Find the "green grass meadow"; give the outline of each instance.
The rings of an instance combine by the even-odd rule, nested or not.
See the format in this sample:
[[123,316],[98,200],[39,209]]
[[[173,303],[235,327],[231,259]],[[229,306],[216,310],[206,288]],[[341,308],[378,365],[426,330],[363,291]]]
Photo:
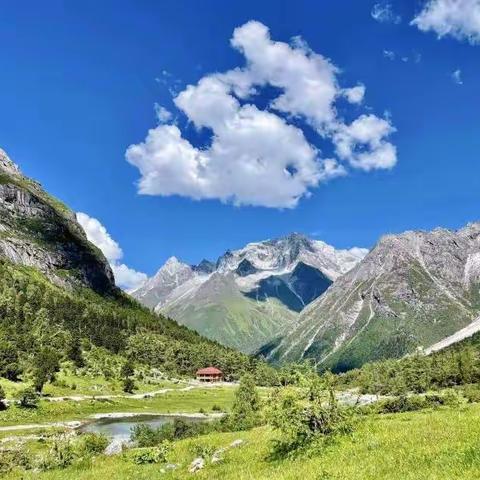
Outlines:
[[194,477],[188,471],[188,466],[194,457],[193,446],[200,445],[218,448],[228,445],[235,439],[243,439],[247,443],[237,448],[228,450],[221,464],[207,464],[204,469],[195,474],[195,478],[207,480],[225,479],[240,480],[288,480],[293,479],[314,480],[472,480],[480,478],[480,405],[466,405],[457,409],[446,408],[410,413],[368,416],[360,420],[354,433],[350,436],[337,438],[321,450],[310,457],[300,457],[293,460],[272,461],[267,458],[274,434],[268,427],[257,428],[249,432],[214,434],[176,442],[167,461],[178,464],[176,470],[161,472],[162,465],[135,465],[122,455],[111,457],[100,456],[63,470],[54,470],[42,473],[34,472],[10,473],[5,478],[9,480],[38,478],[56,480],[64,479],[97,480],[102,478],[127,479],[186,479]]

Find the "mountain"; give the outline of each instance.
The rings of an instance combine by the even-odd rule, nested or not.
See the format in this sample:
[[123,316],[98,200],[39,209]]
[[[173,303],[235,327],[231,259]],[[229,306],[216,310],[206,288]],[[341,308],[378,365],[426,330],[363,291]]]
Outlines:
[[480,223],[473,223],[457,231],[437,228],[431,232],[411,231],[396,235],[385,235],[370,253],[349,272],[342,276],[322,295],[301,312],[296,327],[278,342],[265,347],[261,352],[272,361],[283,362],[312,358],[322,366],[339,371],[357,367],[368,361],[391,357],[399,357],[414,351],[418,347],[427,348],[460,331],[458,338],[480,326],[475,321],[480,316]]
[[115,290],[113,274],[103,254],[89,242],[82,228],[76,220],[74,213],[43,190],[40,184],[24,176],[19,169],[9,158],[4,151],[0,149],[0,257],[18,264],[36,268],[47,275],[51,280],[60,285],[73,285],[89,287],[98,292],[105,293]]
[[191,266],[172,257],[142,286],[131,294],[146,306],[164,314],[210,338],[249,353],[281,336],[295,325],[298,314],[304,307],[323,293],[334,280],[357,264],[367,253],[365,249],[337,250],[323,242],[310,239],[300,234],[294,233],[287,237],[249,244],[241,249],[227,252],[214,263],[205,260],[196,266]]
[[[256,371],[258,361],[209,340],[166,317],[148,310],[115,286],[112,272],[102,253],[90,243],[72,211],[50,195],[36,182],[24,176],[3,150],[0,150],[0,376],[16,381],[22,374],[31,375],[33,360],[45,349],[62,360],[71,358],[72,351],[78,352],[97,351],[99,364],[105,365],[108,375],[119,374],[118,366],[129,356],[143,366],[156,368],[174,375],[193,375],[197,369],[209,365],[219,365],[227,377],[236,378],[244,371]],[[166,265],[164,281],[174,280],[178,268],[174,265]],[[203,274],[212,270],[213,266],[204,262],[195,269],[195,274]]]

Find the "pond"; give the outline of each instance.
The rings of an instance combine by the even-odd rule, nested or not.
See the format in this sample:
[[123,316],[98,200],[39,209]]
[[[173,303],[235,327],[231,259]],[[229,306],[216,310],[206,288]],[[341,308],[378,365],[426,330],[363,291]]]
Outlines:
[[119,443],[127,442],[130,438],[132,428],[137,425],[142,424],[148,425],[153,428],[158,428],[167,423],[172,422],[176,419],[181,419],[187,422],[198,422],[205,421],[205,418],[178,416],[156,415],[139,415],[119,418],[104,418],[98,419],[81,426],[78,430],[83,433],[95,433],[102,434],[108,437],[112,442]]

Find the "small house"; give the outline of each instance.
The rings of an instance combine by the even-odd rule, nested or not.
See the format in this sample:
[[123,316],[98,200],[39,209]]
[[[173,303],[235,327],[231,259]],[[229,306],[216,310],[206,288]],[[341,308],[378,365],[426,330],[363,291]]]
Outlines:
[[209,367],[200,369],[196,372],[196,376],[197,380],[204,382],[218,382],[223,380],[223,372],[215,367]]

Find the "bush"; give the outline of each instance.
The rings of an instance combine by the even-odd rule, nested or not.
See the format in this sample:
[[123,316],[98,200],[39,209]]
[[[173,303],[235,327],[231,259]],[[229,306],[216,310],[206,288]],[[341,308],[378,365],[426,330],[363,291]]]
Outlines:
[[152,447],[157,445],[166,440],[171,441],[192,437],[208,433],[214,431],[224,431],[219,422],[192,422],[177,418],[172,421],[165,424],[158,428],[153,428],[145,424],[138,424],[132,428],[130,439],[140,447]]
[[204,459],[207,459],[211,457],[214,453],[216,449],[213,447],[209,445],[193,443],[189,448],[189,451],[196,457],[200,457]]
[[219,406],[220,405],[214,404],[211,409],[213,413],[214,412],[221,412],[223,411],[221,407]]
[[135,384],[133,379],[129,377],[128,377],[123,380],[123,391],[126,393],[133,393],[133,392],[135,388]]
[[164,439],[164,435],[162,433],[162,428],[155,429],[150,426],[146,424],[137,424],[131,429],[131,433],[130,437],[131,441],[135,442],[137,446],[142,448],[147,447],[152,447],[157,445]]
[[386,399],[382,401],[377,404],[377,409],[378,413],[397,413],[415,411],[427,408],[427,403],[424,397],[418,396],[408,396],[402,395],[402,396]]
[[476,386],[468,385],[470,386],[465,387],[462,393],[469,403],[480,403],[480,389]]
[[68,440],[59,439],[54,442],[49,452],[41,458],[38,467],[42,470],[49,470],[57,468],[65,468],[69,466],[74,462],[76,455],[73,447],[70,441]]
[[7,406],[4,402],[4,401],[6,397],[5,393],[1,385],[0,386],[0,411],[4,410],[8,407]]
[[109,439],[105,435],[93,433],[89,433],[82,435],[80,442],[80,451],[88,455],[94,455],[103,453],[109,444]]
[[309,449],[319,441],[324,441],[336,435],[349,434],[353,429],[353,415],[351,409],[340,407],[336,401],[330,377],[326,377],[322,380],[316,375],[304,379],[305,384],[301,388],[289,387],[278,389],[271,396],[267,410],[267,420],[281,435],[280,439],[274,441],[274,447],[272,453],[273,457],[284,457],[303,449]]
[[157,447],[144,448],[138,449],[132,451],[130,457],[133,462],[138,465],[162,463],[167,461],[167,456],[171,448],[169,442],[162,442],[162,444]]
[[29,456],[27,454],[24,450],[15,448],[16,449],[2,449],[0,452],[0,473],[6,473],[16,468],[30,469],[32,467]]
[[261,423],[260,412],[260,399],[256,389],[253,376],[249,374],[245,374],[241,379],[239,387],[236,392],[231,414],[225,418],[224,423],[231,423],[231,430],[247,430],[259,425]]
[[39,400],[38,394],[31,388],[26,388],[20,392],[18,399],[19,406],[22,408],[37,408]]
[[458,394],[452,390],[448,390],[443,394],[428,394],[423,396],[417,395],[406,396],[404,395],[384,400],[380,402],[376,405],[376,411],[379,413],[396,413],[416,411],[428,408],[437,408],[441,406],[458,406],[462,400]]

